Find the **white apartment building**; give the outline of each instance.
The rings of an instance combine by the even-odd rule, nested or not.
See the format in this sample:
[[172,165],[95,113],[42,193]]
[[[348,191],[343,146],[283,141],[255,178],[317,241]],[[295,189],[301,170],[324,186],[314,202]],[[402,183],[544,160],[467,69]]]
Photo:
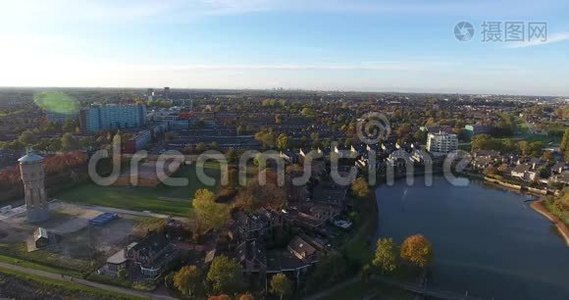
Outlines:
[[428,136],[427,143],[426,147],[429,152],[436,153],[448,153],[456,151],[458,148],[458,138],[456,134],[451,134],[443,132],[436,133],[429,133]]

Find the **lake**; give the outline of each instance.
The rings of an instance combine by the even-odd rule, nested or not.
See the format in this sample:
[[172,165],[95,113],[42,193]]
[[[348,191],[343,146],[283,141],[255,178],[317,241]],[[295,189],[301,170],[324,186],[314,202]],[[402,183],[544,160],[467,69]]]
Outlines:
[[432,187],[425,186],[423,178],[417,177],[413,186],[408,186],[404,180],[396,181],[393,186],[382,185],[375,190],[379,207],[378,237],[391,237],[399,243],[407,236],[418,233],[425,235],[431,241],[435,253],[430,275],[429,287],[463,293],[487,299],[569,299],[569,248],[560,237],[552,223],[530,208],[527,201],[531,197],[473,181],[466,187],[453,186],[442,177],[434,177]]

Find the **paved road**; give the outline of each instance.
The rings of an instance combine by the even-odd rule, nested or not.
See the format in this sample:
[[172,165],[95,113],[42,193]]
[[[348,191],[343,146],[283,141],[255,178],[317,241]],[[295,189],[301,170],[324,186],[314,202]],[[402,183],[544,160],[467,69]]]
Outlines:
[[70,277],[70,276],[61,277],[61,274],[52,273],[41,270],[32,269],[23,267],[16,265],[0,262],[0,267],[28,274],[61,281],[73,282],[79,284],[103,290],[126,295],[150,299],[168,300],[177,299],[166,295],[162,295],[144,292],[100,283],[90,281],[79,278]]

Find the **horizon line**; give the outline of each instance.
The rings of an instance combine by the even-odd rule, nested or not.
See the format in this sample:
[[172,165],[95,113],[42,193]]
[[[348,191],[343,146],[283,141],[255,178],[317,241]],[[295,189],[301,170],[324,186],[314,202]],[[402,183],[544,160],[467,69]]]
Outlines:
[[[339,90],[317,89],[289,88],[283,88],[279,87],[271,88],[210,88],[162,86],[158,88],[161,89],[168,87],[171,89],[186,90],[202,90],[225,91],[286,91],[319,92],[348,93],[368,93],[391,94],[432,94],[455,95],[480,95],[503,96],[541,97],[565,98],[569,99],[569,95],[537,95],[527,94],[505,93],[472,92],[459,92],[427,91],[423,92],[417,91],[400,91],[378,90]],[[113,89],[136,90],[155,89],[158,87],[106,86],[8,86],[0,85],[0,89]]]

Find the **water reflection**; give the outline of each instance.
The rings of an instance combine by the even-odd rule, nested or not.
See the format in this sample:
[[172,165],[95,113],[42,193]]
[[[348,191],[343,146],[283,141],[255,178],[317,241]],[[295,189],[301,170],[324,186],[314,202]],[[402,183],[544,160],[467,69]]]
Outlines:
[[411,234],[422,233],[433,242],[435,256],[430,284],[434,287],[462,293],[468,291],[470,295],[491,299],[569,299],[569,288],[565,282],[569,271],[569,249],[549,221],[531,209],[527,201],[534,196],[515,193],[496,187],[473,181],[466,187],[455,187],[441,177],[434,177],[432,187],[425,187],[419,179],[414,187],[408,187],[404,181],[398,181],[392,186],[381,186],[376,191],[379,207],[378,235],[384,237],[393,237],[398,243]]

